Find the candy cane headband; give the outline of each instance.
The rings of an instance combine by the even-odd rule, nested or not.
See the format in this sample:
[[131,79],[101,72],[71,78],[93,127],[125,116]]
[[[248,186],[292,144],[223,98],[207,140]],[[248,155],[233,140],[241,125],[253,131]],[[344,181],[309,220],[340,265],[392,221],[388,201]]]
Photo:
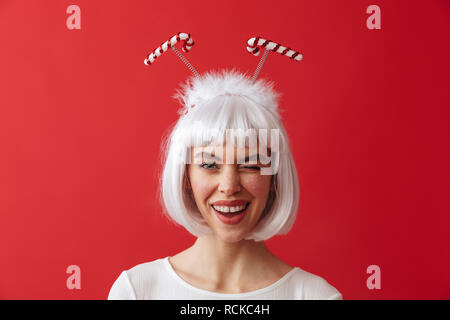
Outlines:
[[285,47],[270,40],[266,40],[259,37],[252,37],[247,42],[247,51],[251,53],[256,56],[258,56],[260,52],[260,47],[264,47],[265,51],[259,62],[257,67],[252,78],[253,82],[255,82],[257,77],[260,73],[261,69],[265,62],[270,51],[273,51],[279,53],[297,61],[302,60],[303,56],[298,52],[286,47]]
[[[265,62],[270,51],[273,51],[297,61],[302,60],[303,56],[298,52],[274,42],[270,40],[266,40],[259,37],[252,37],[247,42],[247,51],[258,57],[260,51],[260,47],[264,47],[265,51],[259,62],[257,67],[252,77],[252,81],[255,82]],[[182,49],[185,52],[189,52],[194,44],[190,34],[180,32],[172,37],[157,48],[144,60],[144,65],[150,65],[161,55],[168,50],[169,47],[173,50],[182,61],[198,79],[200,76],[196,70],[184,56],[176,49],[175,44],[180,41],[184,42]]]
[[186,66],[193,72],[196,77],[201,77],[196,70],[184,56],[176,49],[175,44],[180,41],[184,42],[182,49],[185,52],[189,52],[194,44],[194,42],[191,37],[189,33],[183,33],[179,32],[179,33],[175,35],[168,40],[162,44],[151,53],[147,56],[149,57],[144,60],[144,65],[150,65],[161,55],[168,50],[169,46],[173,50]]

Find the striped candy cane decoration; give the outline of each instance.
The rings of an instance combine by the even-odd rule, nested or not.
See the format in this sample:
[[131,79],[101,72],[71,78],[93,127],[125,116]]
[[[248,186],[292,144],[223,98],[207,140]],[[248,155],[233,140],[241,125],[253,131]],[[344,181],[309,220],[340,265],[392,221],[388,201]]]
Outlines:
[[290,58],[298,61],[302,60],[302,55],[298,52],[286,47],[285,47],[270,40],[266,40],[258,37],[253,37],[248,40],[247,45],[247,51],[258,57],[260,51],[259,47],[263,47],[267,50],[273,51],[278,53],[282,55],[288,56]]
[[144,65],[150,65],[161,55],[166,51],[167,51],[169,47],[172,48],[176,43],[180,41],[184,41],[182,48],[183,52],[189,52],[192,47],[194,44],[194,42],[191,37],[190,34],[186,33],[182,33],[180,32],[172,37],[168,40],[162,44],[151,53],[147,56],[149,57],[144,60]]
[[182,33],[180,32],[172,37],[168,40],[162,44],[151,53],[148,56],[144,61],[144,65],[150,65],[161,55],[168,50],[169,46],[182,61],[193,73],[197,77],[201,77],[196,70],[184,56],[176,49],[175,44],[180,41],[184,41],[182,48],[183,52],[189,52],[194,44],[194,42],[191,37],[189,33]]
[[252,81],[255,82],[265,62],[270,51],[273,51],[289,57],[290,58],[298,61],[302,60],[303,56],[298,52],[286,47],[280,45],[270,40],[266,40],[258,37],[252,37],[247,42],[247,51],[251,53],[256,56],[258,56],[260,52],[260,47],[264,47],[265,51],[259,62],[257,67],[252,77]]

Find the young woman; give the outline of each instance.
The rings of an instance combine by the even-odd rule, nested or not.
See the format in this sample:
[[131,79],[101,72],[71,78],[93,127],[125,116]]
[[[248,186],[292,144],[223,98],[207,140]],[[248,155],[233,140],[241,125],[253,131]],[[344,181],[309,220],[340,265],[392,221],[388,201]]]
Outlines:
[[[179,119],[164,145],[165,162],[161,180],[161,198],[168,217],[185,228],[198,239],[192,246],[177,254],[141,264],[122,272],[110,290],[109,299],[253,299],[342,299],[342,295],[324,279],[300,268],[289,265],[269,251],[263,241],[279,234],[287,234],[295,221],[299,198],[299,187],[296,168],[290,150],[289,141],[280,117],[278,107],[278,95],[273,89],[273,85],[263,80],[253,81],[248,77],[235,71],[223,71],[218,73],[208,73],[200,77],[189,79],[176,96],[182,103]],[[240,143],[234,142],[235,136]]]

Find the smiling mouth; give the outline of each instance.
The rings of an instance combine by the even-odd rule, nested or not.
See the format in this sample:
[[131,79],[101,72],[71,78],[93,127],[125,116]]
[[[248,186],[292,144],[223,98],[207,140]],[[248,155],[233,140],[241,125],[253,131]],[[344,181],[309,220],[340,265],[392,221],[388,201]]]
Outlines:
[[211,205],[211,206],[216,213],[223,215],[227,217],[233,217],[242,213],[247,209],[250,204],[250,202],[243,206],[236,206],[232,207],[224,206],[217,206]]

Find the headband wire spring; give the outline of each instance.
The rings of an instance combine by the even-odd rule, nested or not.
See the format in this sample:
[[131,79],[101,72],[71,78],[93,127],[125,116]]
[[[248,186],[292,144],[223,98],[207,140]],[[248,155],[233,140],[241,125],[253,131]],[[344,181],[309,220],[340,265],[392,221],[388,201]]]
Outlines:
[[191,71],[197,78],[200,78],[200,76],[196,69],[195,69],[185,56],[180,52],[179,51],[175,46],[171,46],[172,51],[176,54],[179,58]]
[[256,80],[270,52],[266,47],[264,53],[262,56],[260,60],[252,78],[252,79],[253,84]]

